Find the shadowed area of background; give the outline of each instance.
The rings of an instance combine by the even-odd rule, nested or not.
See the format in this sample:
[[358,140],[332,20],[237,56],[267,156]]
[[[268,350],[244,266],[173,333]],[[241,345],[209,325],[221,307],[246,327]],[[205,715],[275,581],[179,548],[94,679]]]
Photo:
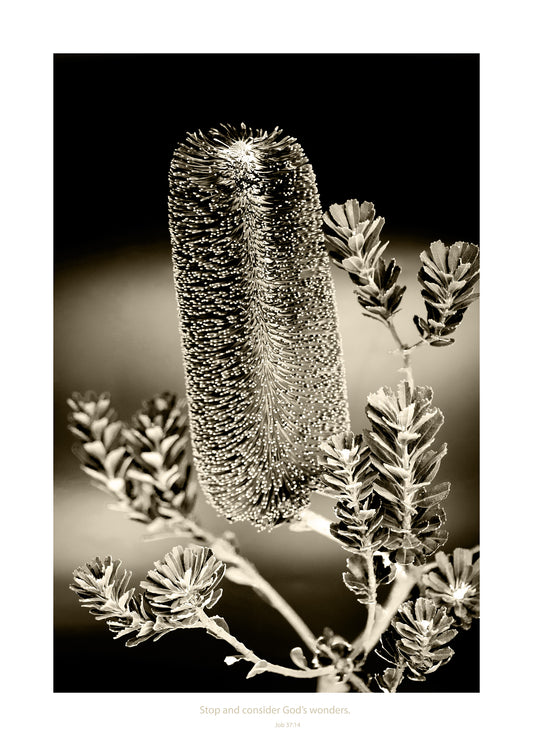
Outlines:
[[[110,498],[92,487],[70,452],[66,399],[73,390],[110,391],[120,417],[127,420],[143,400],[165,390],[185,394],[166,223],[167,171],[174,146],[191,130],[240,121],[267,129],[278,124],[299,141],[314,166],[323,207],[354,197],[374,201],[378,214],[387,218],[382,238],[391,242],[385,257],[395,256],[403,269],[401,280],[408,287],[396,325],[406,342],[418,338],[411,316],[424,312],[416,278],[420,253],[433,240],[478,242],[478,58],[474,55],[352,55],[169,56],[165,55],[60,55],[56,56],[55,111],[55,221],[56,243],[55,308],[55,626],[55,691],[313,691],[314,683],[266,675],[244,682],[246,665],[224,666],[223,657],[231,652],[226,645],[196,630],[181,632],[129,649],[112,638],[104,623],[93,620],[68,587],[73,569],[96,555],[120,558],[139,584],[154,561],[170,549],[177,541],[143,542],[144,528],[105,508]],[[421,348],[413,354],[415,381],[434,388],[436,404],[446,416],[440,436],[450,446],[438,478],[453,482],[446,505],[449,550],[478,542],[478,305],[468,311],[451,348]],[[318,633],[326,625],[350,639],[364,622],[364,612],[340,579],[347,553],[316,534],[294,534],[284,527],[262,534],[240,523],[234,527],[244,552]],[[400,381],[400,359],[390,353],[393,341],[385,328],[361,315],[346,274],[333,268],[347,373],[352,427],[356,433],[366,426],[364,408],[367,394]],[[227,583],[217,610],[229,623],[233,633],[266,659],[288,664],[288,650],[299,642],[283,620],[250,591]],[[414,691],[475,691],[478,687],[478,625],[455,638],[455,659],[421,685],[406,685]],[[211,530],[225,531],[229,525],[204,503],[198,513]],[[333,503],[323,498],[313,506],[332,519]],[[243,77],[248,69],[256,71],[253,83]]]

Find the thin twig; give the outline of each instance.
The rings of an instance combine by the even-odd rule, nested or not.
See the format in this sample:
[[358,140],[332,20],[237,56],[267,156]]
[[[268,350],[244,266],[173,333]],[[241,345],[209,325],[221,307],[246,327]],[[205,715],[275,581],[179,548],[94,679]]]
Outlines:
[[241,655],[250,662],[256,664],[261,663],[265,666],[256,673],[270,672],[289,677],[298,678],[316,678],[334,673],[335,669],[333,665],[317,669],[294,669],[271,663],[259,657],[236,638],[219,625],[202,610],[204,609],[198,609],[198,618],[204,627],[216,637],[227,642]]
[[406,375],[411,388],[414,388],[414,379],[412,370],[411,355],[411,351],[420,345],[427,344],[427,340],[422,339],[411,345],[405,344],[401,339],[397,331],[392,318],[388,318],[386,324],[397,346],[397,350],[396,351],[402,355],[403,365],[402,369]]
[[352,643],[353,650],[352,654],[354,658],[361,650],[365,651],[363,662],[367,655],[366,648],[366,644],[375,623],[377,603],[377,585],[374,567],[374,554],[370,548],[363,556],[367,565],[369,584],[368,582],[369,596],[369,602],[367,605],[367,618],[365,627],[363,631]]
[[357,674],[352,673],[349,677],[350,681],[356,690],[363,693],[371,693],[371,691],[366,685],[361,678],[356,675]]
[[[324,516],[307,508],[299,514],[298,519],[290,524],[290,530],[296,532],[313,531],[321,536],[342,546],[344,546],[342,542],[332,535],[330,531],[331,521]],[[319,491],[315,494],[321,494]]]
[[404,676],[404,672],[407,665],[406,663],[402,663],[397,666],[395,678],[394,683],[391,689],[390,688],[390,693],[396,693],[398,687],[402,681]]

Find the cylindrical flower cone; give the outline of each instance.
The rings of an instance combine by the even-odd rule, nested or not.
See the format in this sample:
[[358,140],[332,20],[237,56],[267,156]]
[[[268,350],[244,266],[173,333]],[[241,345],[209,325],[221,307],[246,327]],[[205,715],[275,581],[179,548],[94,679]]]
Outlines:
[[248,520],[259,528],[269,528],[294,516],[306,506],[319,469],[317,460],[318,444],[332,434],[349,429],[345,376],[333,289],[321,225],[322,213],[312,169],[299,144],[276,129],[271,134],[242,127],[238,129],[227,128],[192,135],[175,151],[170,173],[169,216],[193,448],[200,484],[212,504],[230,520]]

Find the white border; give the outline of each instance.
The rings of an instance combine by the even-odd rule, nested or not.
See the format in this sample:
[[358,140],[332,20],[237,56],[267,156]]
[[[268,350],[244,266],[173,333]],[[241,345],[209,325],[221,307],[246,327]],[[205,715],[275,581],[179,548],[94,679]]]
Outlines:
[[[14,731],[8,742],[33,744],[53,739],[54,744],[145,743],[164,737],[169,744],[194,736],[203,743],[211,736],[227,741],[310,739],[346,735],[355,742],[367,737],[400,744],[424,738],[434,744],[496,741],[521,742],[526,732],[524,695],[530,676],[529,616],[521,598],[526,598],[529,573],[522,547],[529,543],[530,509],[529,447],[523,423],[528,421],[529,342],[531,335],[525,303],[529,299],[530,239],[522,222],[530,207],[531,142],[531,56],[526,2],[408,2],[330,2],[318,5],[274,0],[253,10],[251,2],[185,4],[173,2],[110,2],[75,3],[65,2],[21,2],[10,7],[3,25],[2,203],[5,213],[3,305],[4,335],[3,390],[7,408],[0,427],[7,481],[4,485],[3,640],[9,654],[2,671],[7,685],[7,730]],[[352,716],[345,725],[337,718],[286,733],[267,728],[264,720],[247,721],[229,716],[224,720],[199,716],[199,706],[216,695],[53,695],[51,655],[51,519],[52,277],[52,53],[64,52],[481,52],[482,69],[482,249],[483,253],[482,352],[482,542],[486,550],[483,568],[482,694],[351,698]],[[245,696],[264,702],[283,700],[283,695],[217,695],[217,702],[235,704]],[[327,703],[338,703],[336,695],[328,695]],[[450,128],[461,125],[450,116]]]

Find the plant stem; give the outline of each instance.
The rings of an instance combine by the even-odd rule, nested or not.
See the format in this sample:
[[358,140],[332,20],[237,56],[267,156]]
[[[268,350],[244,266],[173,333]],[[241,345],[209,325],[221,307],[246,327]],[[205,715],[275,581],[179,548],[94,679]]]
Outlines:
[[249,581],[248,585],[258,590],[299,635],[309,649],[314,653],[316,637],[307,625],[296,612],[270,583],[262,576],[251,562],[237,552],[228,541],[216,536],[200,526],[190,519],[185,519],[176,525],[174,531],[168,534],[172,536],[184,532],[188,533],[195,539],[211,547],[221,561],[239,568]]
[[290,523],[290,530],[296,532],[313,531],[343,547],[343,543],[333,536],[330,531],[331,521],[324,516],[307,508],[298,516],[298,520]]
[[393,322],[392,318],[388,318],[386,323],[397,345],[399,350],[404,350],[405,346],[400,337]]
[[403,365],[402,370],[405,372],[408,382],[413,389],[414,387],[414,381],[411,360],[411,351],[420,345],[427,344],[427,340],[422,339],[411,345],[403,343],[397,331],[392,318],[389,318],[386,323],[388,328],[391,333],[393,338],[397,345],[397,352],[402,353]]
[[371,691],[362,680],[357,675],[352,673],[349,677],[349,679],[352,684],[357,691],[365,693],[370,693]]
[[377,600],[377,584],[375,575],[373,553],[370,548],[363,556],[367,565],[369,584],[369,595],[370,601],[367,605],[367,618],[365,627],[363,631],[352,643],[353,649],[352,656],[355,657],[361,650],[365,651],[363,663],[367,656],[366,646],[367,642],[375,623]]
[[390,691],[390,693],[396,693],[398,687],[403,680],[404,672],[406,667],[406,663],[398,665],[397,669],[395,679],[393,686]]
[[386,603],[377,619],[373,628],[367,638],[365,646],[365,650],[366,656],[377,644],[382,634],[388,627],[399,607],[406,599],[409,595],[412,589],[422,575],[419,569],[406,572],[399,567],[397,578],[395,581]]
[[[401,605],[408,597],[412,589],[421,579],[424,574],[437,567],[436,561],[433,561],[417,567],[413,567],[407,571],[400,567],[398,568],[397,576],[385,605],[377,617],[373,628],[366,641],[365,650],[366,656],[378,643],[381,636],[385,631]],[[470,550],[473,554],[479,551],[479,546],[477,545]]]
[[316,678],[334,673],[335,669],[333,665],[317,669],[309,669],[305,670],[297,669],[293,669],[268,662],[259,657],[236,638],[220,626],[203,611],[203,609],[198,609],[198,617],[203,626],[216,637],[227,642],[241,655],[247,660],[255,664],[260,663],[265,664],[265,668],[257,673],[269,672],[295,678]]

